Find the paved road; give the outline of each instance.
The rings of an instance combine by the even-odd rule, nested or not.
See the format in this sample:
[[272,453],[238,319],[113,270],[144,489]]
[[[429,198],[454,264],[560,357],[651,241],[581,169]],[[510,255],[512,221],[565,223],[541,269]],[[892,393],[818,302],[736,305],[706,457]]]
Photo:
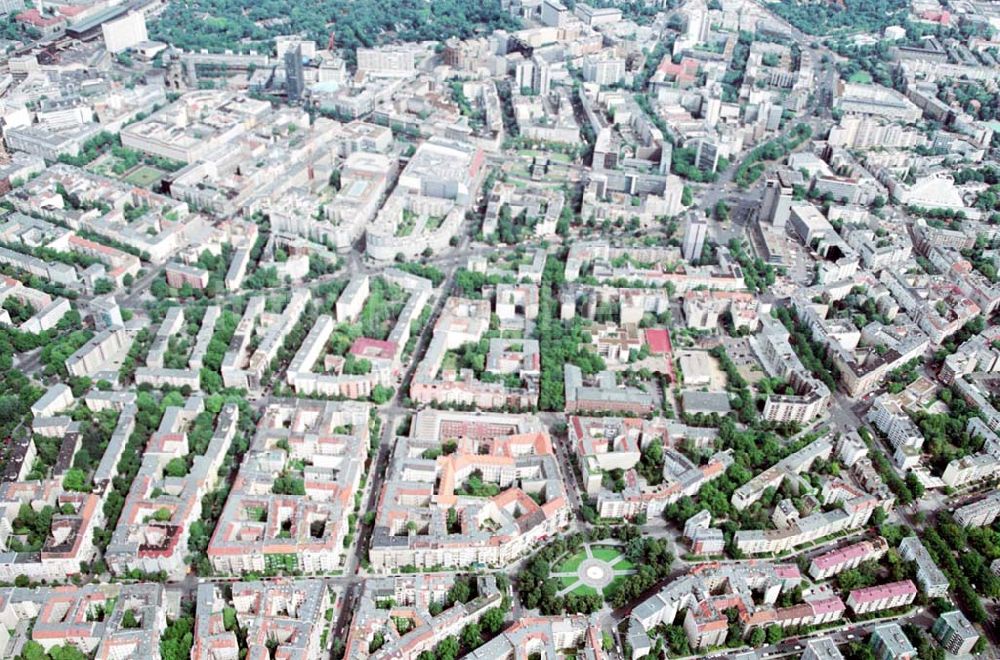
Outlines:
[[142,297],[151,285],[160,275],[163,271],[165,267],[161,265],[154,265],[149,268],[145,275],[134,281],[129,293],[119,299],[119,305],[124,308],[129,308],[136,307],[141,301]]
[[372,533],[374,527],[362,524],[362,519],[368,511],[377,511],[377,502],[385,476],[395,436],[395,428],[401,416],[394,414],[383,415],[382,422],[381,437],[375,458],[370,464],[365,487],[367,492],[363,493],[361,500],[363,504],[359,513],[358,530],[355,541],[349,549],[343,572],[348,576],[357,574],[367,551]]
[[550,431],[564,485],[566,489],[577,520],[582,522],[584,518],[582,512],[583,499],[581,493],[586,493],[580,481],[578,472],[573,467],[569,459],[568,437],[566,433],[554,433],[553,428],[566,422],[567,416],[561,413],[554,413],[544,412],[539,414],[540,419]]

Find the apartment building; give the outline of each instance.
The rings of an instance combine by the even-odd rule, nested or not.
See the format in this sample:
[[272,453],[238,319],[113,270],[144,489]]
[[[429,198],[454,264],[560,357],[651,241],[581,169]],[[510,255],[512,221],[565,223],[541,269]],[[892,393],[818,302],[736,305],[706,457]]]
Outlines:
[[872,629],[869,641],[869,645],[875,653],[878,660],[914,660],[918,657],[917,652],[899,624],[894,622],[888,622],[876,626]]
[[896,396],[889,394],[884,394],[875,398],[872,406],[866,417],[878,431],[885,435],[894,450],[905,448],[918,453],[924,442],[924,437],[912,419],[903,408]]
[[752,332],[756,331],[759,321],[758,302],[753,295],[743,292],[695,290],[684,294],[682,304],[684,317],[688,327],[700,330],[713,331],[718,330],[720,316],[728,312],[736,331],[745,328]]
[[[660,417],[649,421],[632,418],[571,416],[568,420],[568,440],[578,459],[577,463],[586,494],[595,498],[599,516],[606,518],[633,518],[641,513],[650,516],[660,515],[666,506],[682,497],[695,495],[704,484],[722,475],[732,462],[731,454],[717,451],[704,465],[697,465],[674,448],[671,424]],[[661,483],[651,487],[635,470],[643,449],[658,442],[664,450],[664,466]],[[618,491],[605,487],[604,476],[612,470],[623,470],[624,488]],[[716,541],[714,533],[705,533],[700,539],[714,552]]]
[[795,564],[774,564],[769,562],[734,563],[708,563],[694,567],[691,572],[669,583],[659,591],[634,607],[629,618],[628,637],[634,648],[650,649],[649,631],[661,623],[673,621],[681,610],[686,610],[683,626],[692,648],[699,649],[726,643],[728,635],[727,609],[736,608],[745,632],[759,626],[777,625],[781,627],[819,624],[842,619],[846,608],[837,596],[823,596],[792,607],[777,607],[776,602],[782,592],[793,589],[801,583],[802,578]]
[[[449,635],[458,635],[466,625],[476,622],[490,608],[498,606],[504,595],[497,587],[495,577],[489,575],[419,574],[380,578],[370,578],[366,580],[354,612],[345,646],[345,657],[387,660],[391,658],[416,657],[426,651],[432,650],[439,640]],[[471,584],[476,597],[465,603],[457,602],[448,606],[448,592],[460,579]],[[413,622],[413,626],[401,634],[392,622],[400,617]],[[373,649],[373,642],[378,635],[383,641],[381,647]],[[487,646],[478,648],[475,653],[481,653]],[[501,654],[486,657],[500,658]]]
[[157,156],[187,163],[191,163],[202,158],[241,135],[264,118],[271,110],[271,103],[220,90],[200,90],[183,95],[178,100],[143,120],[124,127],[121,132],[121,141],[124,146]]
[[785,529],[761,530],[738,530],[734,537],[736,545],[746,554],[774,553],[790,550],[800,545],[837,533],[865,526],[879,502],[876,498],[843,481],[831,480],[824,485],[821,500],[827,504],[840,504],[839,508],[828,511],[817,511],[803,518],[793,519]]
[[54,414],[72,407],[75,399],[70,388],[66,385],[62,383],[56,383],[48,388],[44,394],[31,406],[32,415],[36,418],[47,417],[53,416]]
[[208,559],[218,573],[232,575],[271,570],[297,571],[307,574],[335,571],[341,566],[355,494],[359,490],[364,465],[369,453],[369,404],[357,402],[332,402],[301,400],[287,400],[266,406],[254,437],[246,454],[207,550]]
[[843,660],[843,656],[840,652],[835,642],[830,638],[819,638],[806,641],[805,650],[800,660]]
[[887,148],[892,149],[908,149],[927,144],[927,137],[918,131],[896,123],[888,122],[881,118],[872,116],[845,114],[840,119],[837,126],[832,127],[827,141],[833,146],[855,149]]
[[955,510],[955,520],[964,527],[985,527],[991,525],[1000,515],[1000,493],[994,493],[978,501],[962,506]]
[[362,310],[365,301],[370,293],[370,279],[368,275],[362,274],[352,277],[340,295],[336,303],[336,319],[338,323],[350,323],[356,321]]
[[584,58],[582,72],[585,81],[594,83],[603,86],[614,85],[624,80],[626,71],[626,63],[624,59],[606,55],[588,56]]
[[[677,294],[684,294],[689,291],[703,289],[726,291],[745,291],[745,283],[740,273],[729,265],[725,268],[717,266],[686,267],[684,273],[668,272],[669,266],[665,264],[656,264],[649,268],[638,269],[632,266],[617,267],[608,262],[590,259],[584,253],[581,259],[571,263],[568,258],[566,271],[567,277],[579,278],[579,268],[592,264],[592,277],[600,282],[613,282],[622,278],[643,283],[644,288],[619,287],[602,285],[580,287],[580,293],[588,293],[588,318],[594,315],[589,312],[602,302],[619,302],[621,309],[620,323],[638,323],[645,313],[663,313],[669,306],[670,298],[663,289],[669,284]],[[678,248],[669,248],[675,261],[681,257]],[[570,256],[574,255],[571,247]]]
[[409,437],[398,437],[380,497],[369,556],[373,571],[397,571],[404,567],[464,567],[476,564],[502,567],[527,553],[543,538],[556,534],[570,522],[570,508],[550,440],[534,416],[451,412],[424,409],[417,414]]
[[482,230],[484,235],[489,236],[496,234],[499,226],[500,211],[506,207],[514,218],[524,213],[526,218],[535,220],[535,235],[540,237],[549,236],[554,234],[565,205],[565,194],[561,191],[530,184],[522,188],[503,181],[496,181],[487,196],[487,206],[483,220]]
[[17,326],[6,309],[0,309],[0,324],[17,327],[19,331],[35,334],[39,334],[56,327],[65,314],[70,311],[71,307],[69,300],[61,297],[54,297],[40,290],[22,284],[19,280],[8,277],[0,277],[0,305],[10,298],[21,303],[31,310],[32,314]]
[[[187,432],[204,409],[204,401],[199,397],[191,397],[183,407],[168,407],[156,432],[148,440],[139,470],[131,484],[122,510],[104,556],[112,572],[119,575],[135,570],[147,573],[165,572],[177,580],[185,574],[191,525],[201,517],[203,497],[217,486],[221,468],[230,444],[236,435],[240,411],[235,403],[227,403],[219,413],[212,436],[203,454],[189,444]],[[193,455],[186,475],[180,477],[173,472],[176,459],[186,460],[188,455]]]
[[92,376],[101,371],[111,367],[112,362],[124,357],[128,350],[133,338],[123,327],[114,327],[100,331],[66,359],[65,365],[69,374],[73,376]]
[[[55,221],[74,230],[86,230],[108,240],[111,244],[127,246],[156,264],[163,263],[188,244],[190,240],[209,226],[204,217],[190,213],[187,204],[136,186],[57,162],[35,178],[8,193],[6,198],[22,213]],[[120,284],[125,274],[135,276],[140,266],[139,258],[133,254],[95,242],[70,233],[50,246],[56,249],[79,252],[95,258],[109,266],[109,276]]]
[[888,550],[888,545],[885,539],[879,536],[872,540],[868,540],[853,544],[821,554],[811,560],[809,571],[810,576],[815,580],[824,580],[845,570],[854,568],[866,561],[876,560],[883,556]]
[[771,467],[762,472],[734,492],[730,502],[741,511],[760,499],[767,488],[772,487],[776,488],[786,479],[797,481],[801,473],[807,471],[816,459],[828,459],[833,451],[833,444],[829,439],[821,437],[783,459]]
[[[0,617],[16,633],[11,636],[10,645],[30,640],[38,643],[47,651],[60,647],[68,647],[97,660],[119,660],[126,657],[158,657],[160,637],[166,628],[166,593],[162,584],[147,583],[123,585],[92,585],[0,590]],[[126,621],[126,612],[130,612],[136,625]]]
[[[409,340],[412,325],[419,317],[428,301],[433,287],[429,280],[391,269],[382,276],[388,281],[400,285],[409,295],[386,340],[358,337],[347,351],[350,359],[367,361],[371,368],[367,373],[359,374],[344,373],[346,358],[327,354],[328,342],[337,326],[330,315],[321,314],[286,369],[286,382],[296,393],[363,398],[369,397],[376,386],[394,387],[401,368],[404,348]],[[341,323],[349,322],[359,315],[370,290],[367,276],[354,278],[337,301],[337,315]]]
[[800,424],[807,424],[824,412],[829,403],[829,388],[821,381],[806,370],[789,372],[787,387],[791,388],[792,393],[769,393],[765,401],[763,416],[764,420],[782,423],[794,422]]
[[942,613],[933,625],[932,634],[951,655],[965,655],[971,653],[973,648],[979,640],[980,636],[969,620],[961,611],[957,609]]
[[119,410],[118,420],[98,465],[94,472],[93,481],[96,487],[103,491],[107,491],[107,486],[118,473],[118,465],[128,440],[136,426],[136,416],[138,409],[135,403],[135,394],[130,392],[131,398],[123,397],[119,400],[109,401],[89,394],[85,400],[87,407],[96,412],[110,409]]
[[691,537],[691,553],[695,555],[702,556],[720,555],[724,552],[725,546],[725,539],[723,530],[716,528],[704,528],[693,531]]
[[[273,649],[276,657],[299,658],[306,660],[319,660],[326,651],[324,630],[330,625],[325,615],[333,606],[333,599],[325,583],[318,580],[275,579],[266,581],[235,582],[225,585],[210,582],[199,584],[191,653],[192,660],[211,660],[238,655],[240,644],[236,633],[243,634],[250,649]],[[234,613],[239,626],[239,630],[227,629],[224,613],[227,609]]]
[[585,384],[582,370],[575,365],[567,363],[564,367],[564,376],[567,412],[577,412],[590,413],[597,412],[630,413],[638,415],[647,415],[655,408],[652,396],[646,392],[633,387],[619,385],[615,373],[608,371],[598,373],[591,384]]
[[917,582],[928,598],[946,597],[949,589],[949,582],[947,577],[938,567],[918,536],[910,536],[903,539],[899,546],[900,553],[905,560],[915,562],[917,566],[916,578]]
[[[23,575],[34,581],[62,582],[81,572],[81,562],[90,562],[95,554],[93,534],[95,529],[104,524],[103,497],[96,493],[81,493],[65,491],[58,479],[39,481],[9,481],[0,483],[0,500],[4,513],[0,521],[0,580],[11,583],[19,576]],[[10,543],[14,534],[13,523],[23,502],[35,502],[56,510],[52,515],[51,527],[40,549],[35,552],[23,552],[19,546],[11,547]]]
[[[263,296],[254,296],[248,300],[242,316],[222,362],[221,375],[226,386],[256,391],[260,388],[263,376],[282,347],[285,339],[298,321],[312,297],[310,290],[305,288],[292,289],[291,297],[281,314],[273,314],[265,311],[265,300]],[[266,327],[263,336],[252,351],[251,341],[258,326]]]
[[187,285],[194,289],[200,290],[205,288],[208,285],[210,273],[204,269],[177,262],[172,262],[167,264],[165,271],[167,284],[172,287],[177,288]]
[[49,263],[41,259],[20,253],[0,246],[0,264],[7,264],[17,269],[57,284],[70,285],[78,283],[78,276],[75,269],[70,265],[62,263]]
[[[659,486],[651,487],[632,469],[625,474],[625,488],[619,492],[604,488],[597,496],[596,507],[601,517],[631,519],[642,514],[649,516],[661,515],[666,506],[682,497],[696,495],[703,485],[723,475],[733,461],[731,452],[718,452],[712,455],[706,464],[699,466],[676,450],[666,449],[663,480]],[[704,534],[702,538],[711,544],[712,534]]]
[[[398,189],[386,200],[375,219],[366,229],[366,254],[376,260],[391,261],[400,254],[413,259],[429,250],[437,252],[447,249],[465,217],[465,207],[455,203],[445,195],[452,194],[442,190],[441,194],[407,194]],[[401,175],[400,182],[407,173],[405,170]]]
[[768,421],[807,423],[825,412],[831,394],[829,388],[804,367],[791,345],[789,332],[779,321],[767,315],[760,316],[761,332],[751,338],[750,343],[752,349],[769,374],[785,379],[793,393],[771,393],[766,397],[763,415]]
[[912,603],[917,593],[917,586],[911,580],[905,580],[851,591],[846,602],[848,606],[857,614],[861,614],[903,606]]
[[453,351],[469,343],[480,341],[489,328],[492,309],[489,301],[453,297],[448,299],[435,325],[434,333],[422,361],[418,364],[410,386],[410,397],[418,402],[471,405],[481,409],[529,409],[537,405],[539,391],[540,359],[537,343],[529,340],[510,341],[506,340],[491,341],[487,362],[491,371],[498,374],[507,373],[519,376],[520,387],[509,387],[506,380],[499,382],[478,379],[472,369],[445,369],[445,359],[449,351]]
[[517,620],[513,625],[505,629],[501,634],[468,655],[469,660],[515,660],[523,655],[522,649],[529,648],[537,649],[545,657],[558,657],[562,649],[572,648],[579,649],[579,655],[593,660],[604,660],[610,657],[603,647],[601,633],[598,626],[584,615],[570,615],[547,617],[528,617]]
[[985,453],[980,453],[952,460],[946,467],[942,475],[942,479],[947,486],[954,488],[960,488],[974,482],[995,478],[1000,472],[1000,463],[997,458]]
[[290,191],[272,201],[263,199],[260,207],[271,215],[273,228],[326,244],[337,250],[346,250],[360,237],[378,214],[386,191],[395,179],[398,164],[395,158],[379,153],[356,151],[349,154],[340,169],[341,177],[341,188],[329,203],[322,204],[319,200],[302,192]]

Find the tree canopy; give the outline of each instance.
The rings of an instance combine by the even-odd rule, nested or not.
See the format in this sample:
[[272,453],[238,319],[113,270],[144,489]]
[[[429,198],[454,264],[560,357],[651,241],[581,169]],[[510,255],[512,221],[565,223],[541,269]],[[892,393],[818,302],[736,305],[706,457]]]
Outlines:
[[501,8],[499,0],[480,2],[465,2],[461,0],[440,0],[432,3],[414,2],[379,2],[375,0],[304,0],[290,4],[284,0],[260,0],[250,3],[233,0],[194,0],[184,3],[171,3],[150,27],[150,37],[189,50],[273,53],[273,40],[278,35],[303,34],[325,47],[332,35],[336,47],[345,49],[351,58],[358,47],[369,47],[388,40],[412,41],[443,40],[453,36],[469,38],[479,33],[488,34],[498,29],[517,29],[519,22]]

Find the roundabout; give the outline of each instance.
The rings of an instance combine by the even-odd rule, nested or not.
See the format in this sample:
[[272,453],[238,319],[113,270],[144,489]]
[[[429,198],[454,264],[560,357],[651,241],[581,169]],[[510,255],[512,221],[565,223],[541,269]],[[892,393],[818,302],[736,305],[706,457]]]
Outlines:
[[590,587],[596,589],[601,589],[611,582],[614,576],[614,572],[608,563],[597,559],[588,559],[582,563],[577,572],[579,578],[581,582]]

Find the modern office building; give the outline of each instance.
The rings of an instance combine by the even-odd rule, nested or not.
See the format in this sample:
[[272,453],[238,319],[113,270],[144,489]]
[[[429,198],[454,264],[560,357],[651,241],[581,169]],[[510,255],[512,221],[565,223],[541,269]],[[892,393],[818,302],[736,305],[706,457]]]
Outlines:
[[301,45],[298,45],[286,51],[284,57],[287,97],[290,102],[298,102],[302,100],[305,89],[303,58]]

